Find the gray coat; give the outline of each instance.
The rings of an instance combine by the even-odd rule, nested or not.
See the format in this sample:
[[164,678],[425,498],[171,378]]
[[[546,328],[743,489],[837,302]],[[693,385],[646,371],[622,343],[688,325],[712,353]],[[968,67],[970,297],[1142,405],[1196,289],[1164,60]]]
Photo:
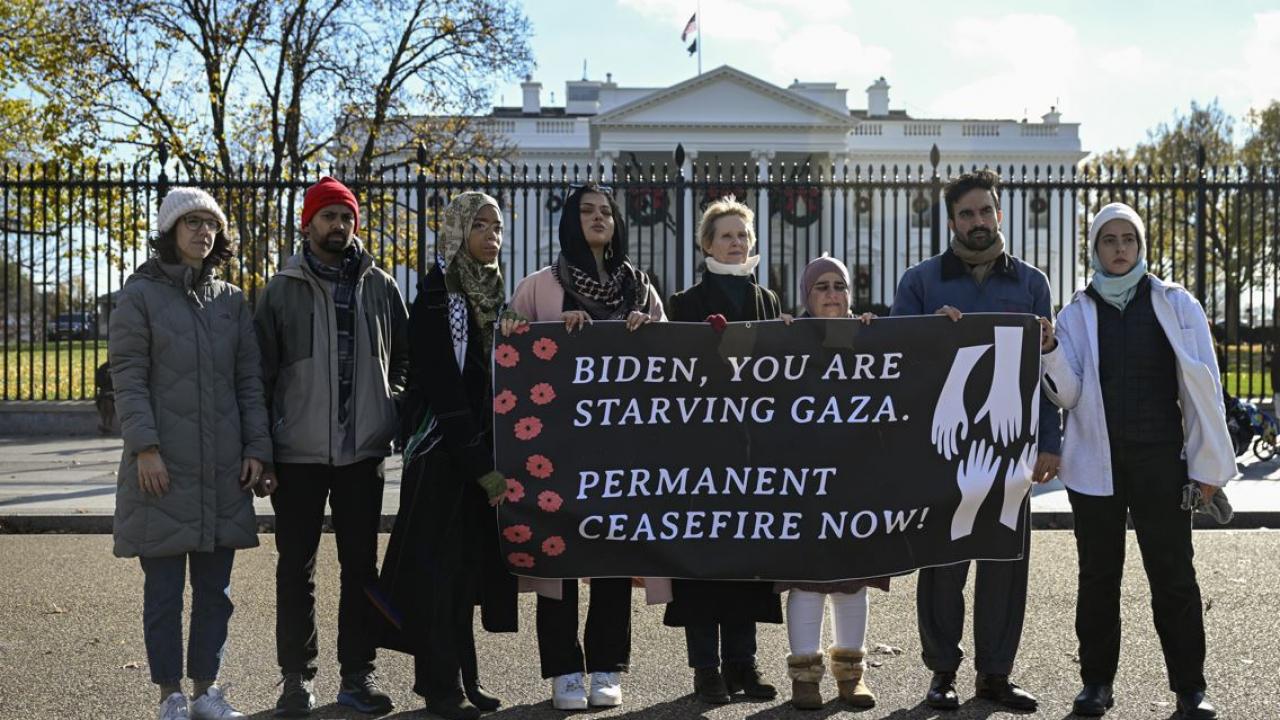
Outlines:
[[[140,266],[124,285],[110,319],[109,359],[124,448],[119,470],[114,528],[114,553],[120,557],[172,555],[195,551],[208,552],[217,547],[246,548],[258,545],[252,496],[238,486],[242,459],[249,456],[270,464],[271,452],[258,349],[249,308],[239,288],[181,265],[169,265],[153,259]],[[144,493],[138,485],[136,454],[150,447],[158,447],[170,477],[169,493],[159,498]]]

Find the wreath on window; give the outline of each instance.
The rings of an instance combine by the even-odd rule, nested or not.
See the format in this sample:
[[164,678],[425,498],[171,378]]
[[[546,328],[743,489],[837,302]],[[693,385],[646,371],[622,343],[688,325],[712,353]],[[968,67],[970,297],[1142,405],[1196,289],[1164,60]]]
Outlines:
[[628,221],[632,224],[639,227],[652,227],[665,221],[669,215],[670,202],[665,188],[659,187],[641,187],[628,190],[626,197],[626,209]]
[[565,195],[552,191],[545,202],[544,206],[549,215],[554,215],[562,210],[566,199]]
[[1047,212],[1049,208],[1049,203],[1045,197],[1037,195],[1030,201],[1030,209],[1032,213],[1038,215]]
[[807,227],[818,221],[821,215],[822,198],[821,189],[815,186],[808,187],[788,187],[771,192],[771,212],[781,212],[784,222],[796,227]]

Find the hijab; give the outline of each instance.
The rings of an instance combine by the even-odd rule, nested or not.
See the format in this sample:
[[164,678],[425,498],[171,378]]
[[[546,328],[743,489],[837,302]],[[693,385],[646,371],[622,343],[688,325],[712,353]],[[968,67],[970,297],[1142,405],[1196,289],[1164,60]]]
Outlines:
[[[1146,235],[1145,224],[1133,208],[1123,203],[1111,203],[1101,209],[1090,224],[1088,234],[1090,250],[1090,266],[1094,272],[1090,281],[1090,285],[1104,301],[1122,311],[1134,296],[1139,282],[1146,275],[1148,267],[1145,255],[1146,247]],[[1101,228],[1108,222],[1117,219],[1125,220],[1132,224],[1136,232],[1139,244],[1139,256],[1134,266],[1127,272],[1121,275],[1114,275],[1107,272],[1098,254],[1097,245]]]
[[[633,267],[628,258],[628,232],[621,210],[609,192],[595,185],[589,184],[573,189],[565,201],[559,222],[558,236],[561,250],[552,271],[565,292],[563,310],[584,310],[595,320],[623,319],[633,310],[647,311],[650,285],[646,275]],[[583,232],[580,207],[583,195],[596,192],[605,196],[610,206],[614,223],[613,237],[604,255],[604,275],[602,279],[594,256]]]
[[467,240],[475,217],[483,207],[492,206],[501,216],[501,210],[496,199],[484,193],[471,191],[456,195],[444,211],[444,219],[437,262],[444,267],[445,286],[449,292],[461,294],[466,300],[482,335],[484,353],[488,358],[493,344],[494,329],[500,311],[505,302],[505,288],[500,265],[496,258],[492,263],[482,263],[469,252]]

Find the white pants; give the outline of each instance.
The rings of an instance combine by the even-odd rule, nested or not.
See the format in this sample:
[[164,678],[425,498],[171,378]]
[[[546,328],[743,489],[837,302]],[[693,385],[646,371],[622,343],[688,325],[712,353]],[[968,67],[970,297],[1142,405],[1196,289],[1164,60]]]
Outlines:
[[830,597],[834,630],[834,646],[863,652],[868,621],[868,606],[867,591],[865,587],[854,593],[817,593],[799,590],[789,590],[786,609],[786,622],[791,655],[818,654],[822,645],[822,631],[825,602]]

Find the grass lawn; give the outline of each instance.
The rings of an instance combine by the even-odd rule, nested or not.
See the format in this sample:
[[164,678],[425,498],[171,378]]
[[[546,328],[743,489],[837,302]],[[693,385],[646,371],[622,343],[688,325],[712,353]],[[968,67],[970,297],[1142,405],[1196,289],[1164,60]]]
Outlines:
[[94,372],[97,365],[107,361],[107,341],[73,341],[12,345],[0,356],[0,369],[3,373],[3,385],[0,390],[5,400],[49,400],[92,399],[94,395]]

